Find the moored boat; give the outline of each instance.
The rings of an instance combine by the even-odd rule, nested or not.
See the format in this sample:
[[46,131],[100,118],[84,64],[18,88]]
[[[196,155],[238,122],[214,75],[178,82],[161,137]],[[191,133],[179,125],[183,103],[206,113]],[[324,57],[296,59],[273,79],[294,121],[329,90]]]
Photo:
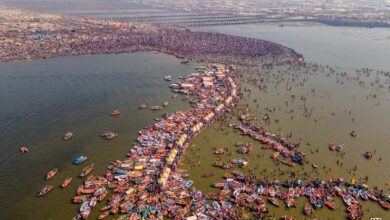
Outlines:
[[107,217],[110,213],[110,211],[103,211],[98,217],[98,218],[96,219],[101,220]]
[[336,207],[333,201],[329,200],[325,202],[325,204],[329,209],[334,210]]
[[304,207],[304,211],[305,215],[310,216],[311,215],[313,210],[311,204],[310,203],[306,203]]
[[378,201],[382,208],[386,210],[390,209],[389,208],[389,205],[385,200],[379,199]]
[[273,197],[269,197],[268,200],[271,204],[278,207],[279,206],[279,202],[274,198]]

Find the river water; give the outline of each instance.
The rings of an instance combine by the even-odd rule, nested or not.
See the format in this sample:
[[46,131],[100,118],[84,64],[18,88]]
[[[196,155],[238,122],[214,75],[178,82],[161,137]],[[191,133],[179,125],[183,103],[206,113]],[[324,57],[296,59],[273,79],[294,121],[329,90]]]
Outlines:
[[[92,161],[96,164],[96,174],[102,173],[110,161],[123,158],[137,136],[137,131],[147,125],[152,124],[155,118],[166,112],[174,112],[187,106],[181,99],[171,100],[171,94],[168,87],[169,83],[163,80],[163,76],[171,75],[177,79],[177,75],[185,75],[194,71],[193,66],[180,64],[178,59],[166,55],[150,53],[135,53],[118,55],[92,55],[76,57],[64,57],[45,60],[24,61],[0,64],[0,156],[0,199],[3,203],[0,207],[0,219],[69,219],[75,214],[77,206],[71,205],[70,201],[80,183],[76,177],[82,168]],[[72,176],[75,182],[67,189],[56,189],[45,198],[36,198],[35,194],[40,188],[49,183],[58,186],[67,176]],[[139,110],[138,106],[142,103],[149,105],[161,105],[166,99],[171,104],[161,111]],[[102,140],[98,135],[105,130],[112,130],[120,133],[117,138],[111,141]],[[72,160],[77,155],[89,156],[88,162],[79,166],[72,165]],[[56,166],[59,170],[58,176],[49,181],[44,181],[45,173]],[[61,139],[66,131],[72,131],[75,136],[66,143]],[[123,113],[119,118],[113,118],[108,114],[115,109],[119,109]],[[23,155],[19,153],[19,146],[27,145],[31,152]]]
[[[123,158],[137,136],[137,131],[143,127],[152,124],[155,118],[166,112],[172,112],[189,106],[179,98],[172,100],[168,84],[162,79],[165,74],[175,77],[193,72],[193,65],[180,65],[178,59],[166,55],[150,53],[135,53],[118,55],[91,55],[75,57],[63,57],[45,60],[23,61],[11,63],[0,63],[0,176],[0,196],[2,203],[0,207],[0,219],[70,219],[76,212],[79,206],[69,203],[80,182],[76,177],[84,165],[76,166],[70,162],[77,155],[85,155],[96,164],[96,174],[101,174],[110,161]],[[309,67],[310,73],[294,76],[285,74],[287,67],[270,71],[284,76],[283,83],[276,84],[274,80],[267,81],[268,91],[260,91],[245,82],[242,86],[253,89],[252,95],[246,94],[241,104],[249,104],[252,113],[261,119],[267,112],[266,107],[275,107],[276,111],[268,112],[272,119],[272,124],[266,124],[260,120],[255,122],[277,133],[286,133],[293,131],[293,140],[302,137],[302,142],[312,144],[301,146],[310,161],[334,170],[330,173],[323,171],[314,174],[309,164],[291,170],[298,172],[307,171],[311,176],[356,178],[368,175],[370,186],[379,185],[388,192],[390,175],[387,163],[390,154],[387,134],[390,129],[390,119],[388,111],[390,104],[389,89],[377,88],[379,84],[360,86],[352,79],[342,78],[343,85],[329,69],[317,70]],[[303,26],[245,25],[244,26],[212,27],[214,31],[260,38],[273,41],[295,49],[304,55],[307,61],[337,66],[336,70],[356,74],[354,68],[367,67],[390,71],[390,56],[389,29],[340,28],[317,25]],[[218,125],[214,125],[196,138],[185,159],[191,177],[199,188],[207,192],[212,190],[209,186],[229,170],[214,169],[210,165],[217,159],[213,152],[212,147],[227,147],[235,152],[234,142],[254,142],[229,129],[218,130]],[[234,153],[221,159],[226,160],[236,157],[248,157],[251,165],[242,172],[247,172],[249,168],[255,168],[257,174],[273,178],[280,168],[287,171],[291,169],[276,165],[269,157],[271,152],[261,149],[259,144],[254,143],[254,153],[245,156]],[[35,193],[43,186],[49,183],[58,185],[69,175],[75,180],[67,189],[56,189],[44,198],[36,198]],[[389,214],[381,209],[378,205],[370,202],[362,204],[367,208],[365,217],[390,218]],[[344,208],[338,200],[338,209],[333,212],[323,209],[315,214],[322,219],[341,219],[344,215]],[[291,214],[300,219],[304,201],[300,200],[296,209],[270,208],[275,215]],[[139,104],[144,103],[149,105],[160,104],[167,99],[171,105],[159,112],[138,109]],[[326,148],[330,142],[344,143],[346,155],[342,158]],[[104,141],[97,135],[107,129],[119,132],[119,137],[111,141]],[[43,180],[46,172],[55,167],[59,168],[59,174],[50,181]],[[361,156],[363,152],[376,149],[377,153],[373,159],[368,161]],[[67,142],[60,140],[66,131],[74,132],[74,138]],[[310,119],[302,116],[304,106],[314,111]],[[18,152],[21,145],[29,145],[30,153],[23,155]],[[114,119],[108,114],[115,109],[120,109],[123,115]],[[200,177],[207,170],[213,171],[216,175],[210,179]],[[368,82],[376,81],[375,71],[368,77],[362,77]],[[258,78],[267,73],[263,70],[259,70],[250,76]],[[353,128],[359,133],[355,139],[348,135]],[[306,70],[288,70],[295,75]],[[343,161],[343,168],[336,165],[337,159]],[[293,86],[291,91],[286,90],[287,81]],[[359,168],[355,173],[349,172],[356,164]],[[322,123],[313,122],[314,117],[321,118]],[[95,208],[90,219],[96,218],[97,212]],[[305,81],[303,87],[292,82],[300,82]],[[295,109],[293,120],[289,109]],[[299,100],[302,95],[306,98],[306,103]],[[190,167],[199,160],[200,166]],[[295,95],[295,102],[290,96]],[[370,96],[375,93],[377,98]]]

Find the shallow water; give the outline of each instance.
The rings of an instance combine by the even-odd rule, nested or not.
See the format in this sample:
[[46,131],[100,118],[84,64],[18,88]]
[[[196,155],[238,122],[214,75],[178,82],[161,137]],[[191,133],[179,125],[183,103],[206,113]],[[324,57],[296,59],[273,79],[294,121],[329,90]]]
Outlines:
[[[76,213],[77,205],[71,205],[70,201],[81,181],[76,177],[82,168],[92,162],[96,164],[95,174],[102,174],[108,163],[116,159],[123,159],[137,136],[137,131],[143,127],[152,124],[155,117],[159,117],[166,112],[173,112],[188,106],[179,98],[172,100],[170,91],[168,87],[170,83],[163,80],[163,76],[172,75],[174,80],[180,75],[185,75],[194,71],[193,65],[180,65],[178,59],[166,55],[150,53],[136,53],[116,55],[97,55],[73,57],[64,57],[52,59],[0,64],[0,174],[0,199],[4,205],[0,205],[0,219],[69,219]],[[49,183],[58,187],[67,176],[72,176],[74,180],[71,186],[65,189],[56,189],[44,198],[36,198],[35,194],[40,188]],[[164,100],[169,100],[169,106],[161,111],[139,110],[138,106],[143,102],[149,105],[161,105]],[[110,129],[118,132],[120,136],[111,141],[105,141],[98,136],[101,132]],[[75,166],[71,162],[76,155],[88,155],[88,161],[81,165]],[[59,169],[57,176],[48,182],[44,180],[45,173],[55,167]],[[66,131],[72,131],[75,136],[66,142],[61,139]],[[108,114],[115,109],[119,109],[123,113],[119,118],[113,118]],[[31,151],[24,155],[19,153],[19,146],[27,145]]]
[[[388,193],[390,191],[389,184],[390,174],[387,161],[390,160],[389,141],[387,137],[387,132],[390,128],[390,120],[387,116],[390,108],[390,90],[377,88],[369,83],[377,78],[376,74],[360,78],[367,82],[366,86],[358,85],[355,80],[339,77],[335,74],[331,74],[329,69],[313,71],[309,74],[304,73],[306,69],[310,70],[314,68],[290,69],[281,67],[266,74],[261,70],[254,73],[251,77],[260,79],[257,74],[266,79],[267,91],[261,91],[256,87],[247,83],[243,83],[243,88],[252,89],[251,93],[245,92],[240,104],[244,105],[248,104],[249,113],[258,118],[252,123],[263,127],[276,134],[286,137],[289,132],[293,132],[292,142],[301,142],[300,149],[307,153],[305,165],[291,168],[278,163],[270,158],[273,151],[261,149],[261,145],[248,137],[242,137],[239,132],[225,126],[219,130],[219,123],[213,126],[194,140],[193,145],[183,162],[190,171],[190,177],[195,181],[195,185],[205,192],[214,192],[210,187],[212,183],[219,181],[225,173],[233,171],[235,169],[221,169],[211,166],[216,161],[221,160],[226,162],[236,158],[247,158],[249,162],[248,168],[236,168],[248,174],[249,169],[254,169],[254,174],[261,178],[284,180],[290,176],[291,172],[295,172],[297,178],[303,179],[305,171],[311,179],[317,177],[323,179],[344,177],[349,180],[369,177],[368,183],[371,187],[380,186]],[[345,207],[339,198],[336,211],[329,211],[327,207],[315,212],[315,216],[321,219],[341,219],[345,214]],[[288,209],[271,207],[270,211],[278,217],[288,214],[294,216],[298,219],[303,219],[302,210],[307,200],[300,198],[297,208]],[[378,216],[386,219],[390,217],[389,212],[382,209],[376,202],[363,202],[365,213],[365,218]],[[238,148],[233,145],[238,142],[246,142],[254,144],[254,151],[249,154],[241,154],[237,153]],[[328,143],[345,143],[344,156],[328,150]],[[213,147],[221,148],[228,147],[232,156],[220,156],[214,155]],[[370,160],[363,158],[363,152],[376,150],[375,156]],[[280,76],[285,81],[276,84],[271,75]],[[207,171],[213,171],[215,176],[208,178],[200,177]],[[313,112],[311,117],[304,117],[304,106]],[[269,124],[262,120],[267,113],[272,119]],[[315,172],[310,164],[317,163],[319,172]],[[354,129],[358,133],[357,137],[351,137],[349,133]],[[376,93],[376,98],[366,96]],[[313,122],[316,117],[322,122]],[[337,159],[344,165],[337,165]],[[291,86],[292,90],[287,90],[287,85]],[[276,111],[268,111],[272,106]],[[352,171],[356,164],[358,170]],[[307,101],[300,100],[302,95]],[[379,100],[381,105],[375,105]],[[195,165],[199,160],[200,166]],[[280,74],[279,70],[285,70]],[[237,121],[233,119],[229,123]],[[352,71],[351,75],[357,74]],[[289,112],[294,109],[294,113]],[[378,77],[383,79],[387,77]]]

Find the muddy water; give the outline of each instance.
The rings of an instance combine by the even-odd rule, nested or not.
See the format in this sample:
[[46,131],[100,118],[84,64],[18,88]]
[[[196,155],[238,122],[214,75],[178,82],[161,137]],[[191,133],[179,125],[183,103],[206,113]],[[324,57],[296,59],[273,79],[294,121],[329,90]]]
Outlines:
[[[285,180],[294,172],[298,178],[303,179],[305,173],[311,178],[318,177],[323,179],[343,177],[349,180],[353,178],[364,182],[367,175],[370,187],[379,186],[389,193],[390,175],[387,162],[390,158],[389,142],[387,135],[390,125],[390,120],[388,116],[390,107],[390,92],[388,83],[384,88],[379,88],[381,83],[385,84],[387,77],[373,70],[369,77],[350,69],[338,69],[334,74],[330,68],[314,66],[302,68],[289,68],[284,66],[269,70],[258,69],[244,73],[242,87],[253,91],[244,93],[244,97],[240,103],[243,113],[247,109],[249,114],[256,117],[251,123],[261,126],[276,134],[286,137],[288,133],[292,132],[292,141],[301,143],[300,149],[307,153],[307,161],[305,165],[292,168],[279,164],[270,158],[272,151],[261,149],[261,145],[248,137],[242,137],[239,132],[227,127],[226,124],[216,124],[195,139],[193,146],[183,162],[190,171],[190,176],[198,187],[206,192],[212,192],[211,184],[221,179],[224,173],[229,172],[235,169],[225,170],[211,166],[217,160],[228,161],[234,158],[247,158],[249,162],[248,168],[237,168],[248,174],[249,169],[253,169],[256,176],[263,178]],[[345,207],[339,199],[337,205],[337,210],[331,211],[325,208],[315,212],[315,216],[321,219],[342,219],[345,215]],[[297,208],[288,209],[271,207],[270,211],[278,217],[287,214],[303,219],[302,211],[306,199],[299,199]],[[377,203],[369,202],[362,202],[365,209],[365,218],[375,217],[389,218],[390,214],[382,209]],[[236,153],[238,148],[233,145],[238,142],[254,143],[254,151],[248,155]],[[328,143],[338,143],[345,144],[344,155],[328,150]],[[214,155],[213,147],[228,147],[232,155],[228,156],[220,156]],[[248,78],[253,79],[264,79],[267,90],[262,90],[247,81]],[[337,75],[337,71],[342,72],[348,72],[349,76],[361,75],[359,79],[367,83],[361,86],[355,78]],[[376,151],[375,156],[370,160],[365,159],[362,154],[367,151]],[[214,177],[205,178],[200,176],[207,171],[211,171],[215,173]],[[262,120],[266,113],[271,117],[270,124]],[[318,171],[314,170],[310,164],[314,162],[319,166]],[[350,133],[353,129],[358,133],[357,137],[351,137]],[[228,123],[236,121],[235,115]],[[200,162],[200,166],[195,165]]]
[[[0,201],[0,219],[71,219],[79,207],[69,202],[81,181],[77,176],[82,168],[90,163],[96,163],[96,174],[102,174],[109,163],[117,159],[123,159],[137,136],[137,131],[145,126],[153,123],[155,117],[159,117],[166,112],[171,113],[188,106],[179,98],[172,100],[170,91],[168,87],[170,83],[163,80],[163,76],[170,75],[177,80],[179,75],[185,75],[194,71],[193,65],[181,65],[179,60],[167,55],[148,53],[136,53],[132,54],[83,56],[0,64]],[[62,189],[58,188],[43,198],[35,198],[36,192],[46,184],[54,184],[57,188],[68,175],[74,178],[70,188]],[[161,111],[139,110],[138,106],[142,103],[149,105],[161,105],[164,100],[169,100],[169,106]],[[98,135],[105,130],[112,130],[118,132],[119,136],[111,141],[102,140]],[[76,155],[84,155],[88,157],[88,161],[81,165],[76,166],[71,163]],[[55,167],[59,168],[59,173],[50,181],[44,181],[45,173]],[[71,131],[75,134],[72,140],[65,142],[61,139],[66,131]],[[27,154],[23,155],[18,152],[21,145],[27,145],[31,151]],[[115,109],[119,109],[122,113],[121,117],[113,118],[108,114]],[[96,218],[97,210],[90,218]]]

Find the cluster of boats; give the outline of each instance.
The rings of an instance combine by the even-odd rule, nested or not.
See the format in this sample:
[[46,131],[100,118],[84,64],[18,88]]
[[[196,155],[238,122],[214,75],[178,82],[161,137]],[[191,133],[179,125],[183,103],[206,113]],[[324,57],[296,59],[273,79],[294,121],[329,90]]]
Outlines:
[[[285,159],[280,160],[281,163],[289,166],[293,166],[296,164],[303,164],[304,160],[305,154],[304,152],[298,150],[299,144],[297,143],[289,143],[283,138],[271,133],[266,132],[264,128],[260,127],[256,127],[246,122],[241,123],[233,124],[231,126],[241,131],[245,135],[247,135],[261,143],[263,149],[271,149],[275,151],[270,158],[276,159],[281,154]],[[286,159],[290,157],[290,160]]]
[[[278,207],[283,203],[286,208],[293,208],[298,206],[297,201],[298,197],[307,197],[308,201],[303,208],[303,212],[309,216],[316,210],[325,206],[332,210],[336,208],[335,201],[337,197],[341,198],[347,207],[346,211],[350,219],[358,219],[364,214],[358,200],[371,200],[379,203],[384,209],[388,209],[389,196],[385,196],[383,192],[379,190],[369,191],[368,186],[340,179],[326,181],[314,180],[305,183],[301,180],[271,181],[247,176],[237,170],[224,174],[224,179],[212,185],[220,189],[219,193],[204,194],[192,186],[194,181],[188,180],[188,174],[185,170],[177,168],[180,159],[195,136],[217,119],[224,117],[238,101],[238,90],[235,80],[234,68],[221,65],[208,65],[187,77],[183,77],[181,82],[171,91],[182,94],[194,105],[189,110],[166,114],[153,125],[140,130],[137,141],[127,155],[128,159],[111,162],[103,176],[89,176],[78,189],[76,195],[72,198],[74,203],[80,204],[79,212],[73,219],[87,219],[90,215],[93,208],[100,202],[106,199],[106,205],[100,209],[99,219],[103,219],[112,214],[120,214],[119,219],[161,219],[165,218],[194,220],[219,219],[241,219],[240,207],[256,213],[260,220],[268,213],[267,203]],[[239,123],[232,126],[256,140],[260,141],[264,148],[271,149],[275,151],[272,157],[277,158],[280,154],[285,158],[280,162],[289,165],[302,164],[305,154],[297,149],[299,144],[289,144],[284,139],[248,124]],[[244,167],[249,162],[243,159],[237,158],[227,163],[215,163],[223,168],[233,168],[238,165]],[[95,167],[92,163],[81,171],[80,178],[88,175]],[[252,151],[252,145],[244,145],[239,148],[240,153],[246,154]],[[53,185],[47,185],[37,195],[42,196],[54,189]],[[227,149],[217,149],[216,154],[227,154]],[[206,172],[201,176],[206,177],[214,176],[213,172]],[[87,159],[80,157],[75,159],[79,164]],[[282,219],[293,220],[292,216],[283,216]],[[73,180],[68,178],[64,182],[65,186]]]
[[[200,69],[187,77],[183,77],[179,87],[173,90],[173,92],[182,94],[191,101],[193,107],[186,111],[179,111],[172,114],[166,114],[152,126],[146,127],[140,131],[136,142],[128,154],[128,159],[123,161],[116,160],[110,164],[104,176],[91,176],[84,181],[73,201],[81,204],[79,212],[74,219],[88,218],[93,207],[107,195],[108,189],[114,193],[107,199],[107,204],[101,210],[99,219],[103,219],[110,214],[122,214],[120,219],[137,219],[141,218],[150,219],[167,217],[175,219],[193,218],[206,219],[213,216],[228,217],[232,219],[240,219],[232,207],[222,213],[221,210],[231,203],[222,204],[216,201],[209,204],[206,197],[199,191],[192,187],[193,182],[185,179],[189,176],[185,171],[177,168],[178,162],[188,146],[190,141],[206,127],[222,116],[238,101],[236,80],[233,68],[222,65],[210,65]],[[205,176],[213,175],[209,173]]]
[[[38,198],[39,197],[43,196],[50,192],[55,188],[54,185],[49,184],[49,185],[44,186],[37,194]],[[79,176],[81,178],[85,177],[86,176],[91,173],[94,167],[94,165],[93,163],[83,168]],[[46,180],[49,180],[53,178],[58,173],[58,169],[56,168],[55,168],[51,170],[46,174]],[[60,186],[62,188],[66,188],[72,182],[73,178],[71,177],[67,177],[62,183]],[[87,160],[87,157],[83,156],[77,156],[73,161],[74,164],[79,164]]]
[[363,184],[358,184],[354,181],[349,182],[343,179],[330,180],[325,182],[317,179],[306,183],[298,179],[294,180],[289,179],[284,182],[275,181],[259,180],[245,175],[239,171],[224,174],[224,180],[214,184],[213,187],[222,189],[218,194],[209,195],[212,199],[216,199],[221,202],[226,201],[245,207],[251,210],[256,211],[259,217],[268,212],[266,205],[266,201],[275,206],[280,207],[280,201],[284,202],[286,208],[298,207],[296,200],[300,197],[307,197],[309,202],[305,204],[303,211],[306,215],[311,216],[312,212],[325,206],[331,210],[336,209],[335,200],[336,197],[340,197],[347,207],[347,212],[349,219],[360,219],[364,213],[362,208],[359,203],[359,199],[364,200],[370,200],[376,202],[385,209],[389,209],[388,201],[390,201],[390,197],[385,195],[379,190],[369,191],[367,185]]

